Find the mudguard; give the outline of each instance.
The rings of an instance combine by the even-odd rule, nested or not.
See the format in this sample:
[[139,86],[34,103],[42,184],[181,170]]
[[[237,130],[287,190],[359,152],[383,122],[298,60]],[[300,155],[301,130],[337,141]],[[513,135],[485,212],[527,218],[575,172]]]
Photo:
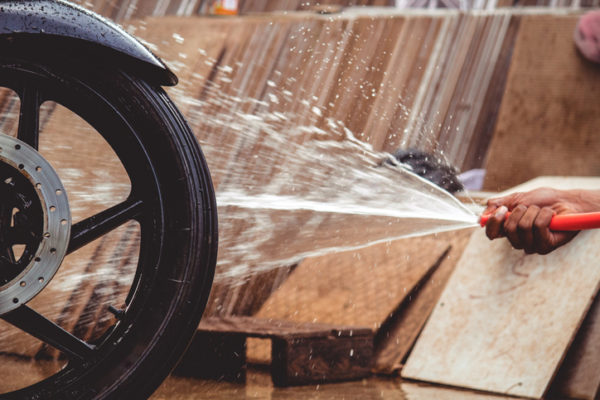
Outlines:
[[120,63],[130,66],[158,84],[171,86],[177,84],[177,78],[161,60],[137,40],[115,24],[98,15],[73,4],[60,0],[0,0],[0,41],[5,40],[10,41],[19,40],[27,44],[28,52],[48,51],[47,46],[54,46],[56,51],[69,49],[73,55],[75,47],[79,53],[82,49],[88,50],[86,57],[100,56],[102,61],[121,66]]

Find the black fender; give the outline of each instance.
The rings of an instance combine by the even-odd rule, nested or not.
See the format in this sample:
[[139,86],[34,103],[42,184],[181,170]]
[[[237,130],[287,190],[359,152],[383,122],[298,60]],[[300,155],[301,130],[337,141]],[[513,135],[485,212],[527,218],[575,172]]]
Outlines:
[[126,68],[131,68],[133,73],[138,73],[157,84],[170,86],[177,84],[177,78],[169,68],[145,46],[114,23],[81,7],[62,0],[0,0],[0,43],[9,43],[14,46],[16,42],[21,51],[34,55],[42,53],[55,59],[62,58],[64,62],[69,62],[69,57],[77,57]]

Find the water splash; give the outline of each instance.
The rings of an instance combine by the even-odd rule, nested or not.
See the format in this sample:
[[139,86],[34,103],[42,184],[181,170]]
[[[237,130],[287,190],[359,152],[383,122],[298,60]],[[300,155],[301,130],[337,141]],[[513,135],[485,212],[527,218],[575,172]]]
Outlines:
[[[325,101],[298,85],[298,79],[276,70],[264,81],[264,91],[255,97],[247,95],[252,76],[247,76],[243,62],[226,65],[210,56],[208,51],[200,48],[195,50],[201,59],[195,65],[210,65],[210,77],[191,70],[185,60],[188,56],[180,51],[169,64],[177,73],[190,77],[170,90],[170,94],[182,109],[203,148],[215,182],[219,210],[220,246],[216,280],[236,284],[253,274],[296,263],[306,257],[367,246],[382,241],[473,226],[477,219],[476,214],[445,191],[410,172],[406,166],[382,163],[392,155],[376,151],[362,139],[366,135],[351,131],[335,114],[335,103]],[[98,179],[88,176],[81,180],[81,170],[64,164],[62,153],[50,143],[46,152],[57,166],[72,198],[76,198],[72,208],[78,219],[96,212],[94,207],[106,208],[127,194],[130,182],[106,178],[124,175],[107,169],[102,161],[92,170]],[[399,97],[398,107],[406,118],[418,119],[422,131],[415,134],[426,136],[429,127],[424,117],[414,116]],[[59,287],[68,294],[76,287],[76,279],[65,279]],[[18,102],[3,114],[16,120]],[[54,105],[45,112],[57,119],[61,109]],[[185,37],[175,32],[172,36],[176,43],[185,43]],[[79,124],[77,131],[88,129],[78,120],[69,118],[70,124]],[[97,154],[98,144],[94,144],[90,154]],[[11,132],[10,126],[3,122],[3,129]],[[113,161],[103,154],[102,160]]]
[[[216,186],[219,211],[220,241],[217,281],[243,282],[250,275],[293,264],[306,257],[367,246],[382,241],[475,226],[477,222],[476,213],[444,190],[412,173],[409,166],[382,162],[393,158],[390,154],[376,151],[368,144],[360,140],[343,122],[328,116],[331,112],[314,98],[301,98],[287,87],[269,80],[264,100],[249,98],[228,89],[228,82],[234,78],[239,67],[220,67],[221,77],[208,83],[201,99],[186,95],[185,87],[172,92],[176,102],[187,108],[186,116],[194,129],[209,162]],[[287,108],[293,99],[294,108]]]

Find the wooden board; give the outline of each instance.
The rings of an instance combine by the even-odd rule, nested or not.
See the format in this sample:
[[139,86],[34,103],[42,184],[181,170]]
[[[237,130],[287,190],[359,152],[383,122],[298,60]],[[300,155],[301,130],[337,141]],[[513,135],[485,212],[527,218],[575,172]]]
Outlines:
[[301,323],[268,319],[259,319],[248,317],[234,317],[216,318],[204,318],[201,323],[194,339],[184,358],[177,369],[177,374],[205,378],[237,380],[245,375],[246,363],[245,344],[248,337],[272,339],[271,373],[274,384],[278,386],[286,386],[366,378],[370,373],[373,357],[373,331],[367,328]]
[[423,281],[398,307],[382,325],[375,338],[375,357],[374,370],[378,373],[392,374],[398,371],[402,366],[409,352],[431,313],[469,240],[472,230],[456,231],[447,255],[441,259],[441,263],[434,268],[430,273],[423,277]]
[[540,176],[503,192],[492,194],[488,193],[488,197],[501,197],[510,194],[510,193],[530,191],[537,188],[548,187],[564,190],[578,189],[595,190],[600,190],[600,177],[594,177],[562,176]]
[[[600,300],[597,296],[590,309],[553,382],[550,389],[550,396],[560,396],[581,399],[595,399],[600,389],[600,375],[596,372],[600,370],[600,327]],[[600,178],[590,177],[539,177],[497,195],[502,195],[517,191],[527,191],[537,187],[557,187],[563,189],[600,189]]]
[[[201,14],[210,14],[211,6],[214,2],[213,0],[197,0],[193,1],[181,0],[91,0],[74,0],[74,2],[114,20],[124,22],[132,18],[140,18],[146,16],[159,16],[172,15],[185,16]],[[238,0],[238,10],[240,14],[289,11],[305,10],[317,12],[322,11],[335,11],[347,6],[392,6],[394,0],[313,0],[309,1],[303,0]]]
[[308,323],[299,323],[283,320],[265,319],[250,317],[236,316],[238,317],[214,317],[204,318],[200,323],[198,329],[206,332],[234,334],[242,334],[249,337],[264,338],[284,338],[321,337],[334,336],[338,337],[355,336],[370,336],[373,332],[368,328],[352,326],[342,326],[326,324]]
[[[401,387],[402,391],[405,395],[406,399],[411,400],[495,400],[510,399],[505,396],[500,396],[483,393],[479,393],[466,390],[457,390],[450,388],[430,386],[414,383],[402,382]],[[516,399],[513,396],[512,399]]]
[[375,245],[359,250],[343,252],[307,259],[298,266],[288,279],[267,301],[256,316],[263,318],[287,319],[299,322],[316,322],[364,326],[377,329],[380,325],[436,262],[448,247],[447,241],[451,234],[439,235],[447,240],[439,239],[433,236],[400,240]]
[[550,16],[523,16],[515,46],[505,94],[498,118],[498,122],[490,148],[486,167],[487,173],[483,189],[496,191],[503,190],[540,175],[567,175],[598,176],[600,172],[600,160],[597,156],[600,146],[600,137],[597,133],[600,117],[597,108],[597,94],[600,90],[600,67],[585,60],[578,54],[573,42],[573,33],[578,15]]
[[578,399],[592,400],[597,398],[600,390],[600,298],[596,297],[591,309],[583,323],[552,385],[550,392],[553,395]]
[[[255,317],[283,319],[299,322],[322,323],[363,326],[376,330],[412,292],[414,288],[440,260],[453,241],[455,232],[424,237],[398,240],[371,246],[362,249],[331,254],[307,259],[301,263],[285,282],[270,296]],[[264,363],[270,360],[270,349],[262,342],[248,342],[248,358],[254,362]]]
[[575,240],[546,256],[526,255],[521,251],[514,250],[506,240],[488,241],[483,231],[475,231],[441,298],[402,371],[403,377],[481,390],[535,398],[543,396],[597,291],[600,271],[597,267],[599,231],[582,232]]

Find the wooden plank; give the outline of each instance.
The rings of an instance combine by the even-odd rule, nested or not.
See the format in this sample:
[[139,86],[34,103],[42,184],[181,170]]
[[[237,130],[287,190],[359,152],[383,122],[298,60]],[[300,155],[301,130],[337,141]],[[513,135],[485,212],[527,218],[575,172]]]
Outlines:
[[377,329],[381,324],[436,262],[448,246],[447,241],[453,234],[446,233],[441,235],[398,240],[374,245],[364,249],[335,253],[304,260],[294,271],[288,279],[267,301],[256,315],[257,317],[283,319],[300,322],[316,322],[334,324],[364,326]]
[[546,256],[526,255],[521,251],[514,250],[506,240],[488,241],[483,231],[475,231],[441,298],[402,371],[402,377],[534,398],[543,396],[597,291],[600,274],[595,262],[598,256],[596,246],[600,236],[598,231],[582,232],[575,240]]
[[340,337],[333,335],[328,337],[312,338],[277,338],[272,341],[272,375],[273,383],[277,386],[284,386],[313,384],[319,382],[330,382],[359,379],[369,376],[373,359],[373,335],[348,336]]
[[598,176],[600,172],[600,161],[597,156],[600,145],[600,137],[597,133],[597,127],[600,123],[600,115],[597,111],[597,94],[600,90],[600,80],[598,76],[598,67],[586,61],[577,53],[572,38],[578,15],[555,16],[522,16],[506,88],[487,162],[487,173],[484,185],[485,190],[502,190],[541,175],[565,175]]
[[493,15],[489,16],[470,17],[474,23],[474,30],[472,34],[463,36],[462,41],[468,43],[469,47],[459,78],[438,137],[437,150],[443,153],[449,159],[454,161],[460,169],[464,169],[464,161],[468,154],[469,146],[464,143],[470,143],[482,133],[474,130],[478,119],[472,116],[482,114],[485,95],[490,85],[495,66],[499,61],[500,53],[512,16],[508,15]]
[[[377,330],[403,301],[407,299],[413,289],[427,273],[449,246],[457,233],[453,232],[418,238],[404,239],[373,245],[363,249],[336,253],[308,259],[302,262],[281,287],[274,292],[255,317],[281,319],[303,322],[364,326]],[[248,358],[258,362],[270,362],[270,349],[263,343],[249,343]],[[325,235],[341,235],[352,238],[345,231],[344,226],[340,220],[336,225],[338,232],[327,231]],[[359,225],[364,234],[370,234],[366,221]]]
[[474,131],[478,133],[470,144],[468,149],[466,158],[463,162],[463,170],[467,170],[480,167],[487,154],[490,143],[492,139],[504,93],[515,42],[519,28],[520,20],[520,16],[512,16],[498,58],[488,89],[482,104],[482,109],[477,121]]
[[445,253],[437,266],[427,275],[423,277],[423,282],[406,298],[382,325],[375,338],[375,357],[374,370],[378,373],[392,374],[400,370],[410,350],[430,315],[467,244],[472,230],[455,232],[456,236],[451,242],[451,246],[446,254]]
[[392,153],[401,146],[400,136],[398,133],[402,131],[414,100],[414,94],[417,90],[433,48],[442,19],[438,18],[425,18],[405,17],[402,29],[397,36],[395,46],[390,52],[389,67],[394,66],[393,73],[384,73],[384,77],[377,94],[364,130],[371,138],[371,142],[376,150],[384,150]]
[[272,339],[271,373],[274,384],[278,386],[285,386],[363,378],[369,375],[373,359],[373,331],[367,328],[355,327],[345,327],[320,324],[295,323],[290,321],[270,320],[247,317],[233,317],[202,319],[198,332],[177,371],[179,375],[218,379],[236,380],[244,377],[246,365],[246,337]]
[[[401,387],[402,391],[407,399],[430,400],[505,400],[509,399],[508,397],[476,392],[467,390],[458,390],[446,387],[432,386],[426,386],[421,384],[406,382],[402,382]],[[510,399],[515,399],[515,397],[511,397]]]
[[600,296],[596,298],[573,343],[554,381],[550,390],[551,397],[566,397],[576,399],[592,400],[597,398],[600,392]]
[[330,336],[340,337],[353,336],[370,336],[372,332],[370,329],[362,327],[347,327],[328,324],[306,323],[299,323],[291,321],[267,319],[241,316],[233,317],[214,317],[204,318],[199,325],[199,329],[203,331],[219,333],[238,333],[247,336],[262,338],[275,338],[327,337]]

